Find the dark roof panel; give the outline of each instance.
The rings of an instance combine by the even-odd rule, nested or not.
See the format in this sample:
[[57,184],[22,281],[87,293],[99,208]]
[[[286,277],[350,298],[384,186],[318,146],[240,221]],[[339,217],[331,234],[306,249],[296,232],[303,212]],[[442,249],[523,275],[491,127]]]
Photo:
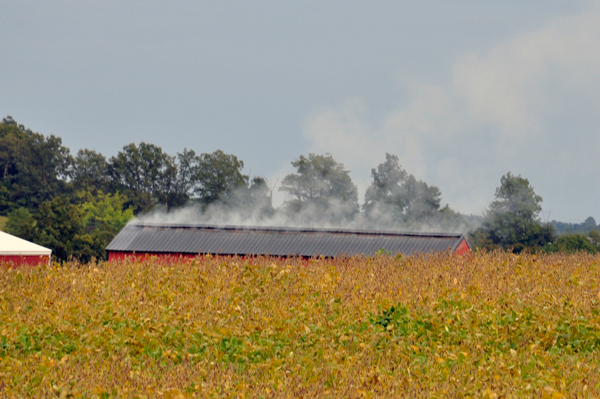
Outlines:
[[280,256],[297,255],[307,257],[321,255],[329,257],[333,256],[359,254],[371,255],[382,248],[393,253],[409,254],[415,252],[425,253],[454,250],[465,237],[460,234],[434,233],[407,233],[387,231],[344,230],[336,229],[251,227],[180,224],[176,225],[168,224],[132,223],[126,226],[107,247],[108,251],[152,253],[205,253],[231,255],[271,255]]

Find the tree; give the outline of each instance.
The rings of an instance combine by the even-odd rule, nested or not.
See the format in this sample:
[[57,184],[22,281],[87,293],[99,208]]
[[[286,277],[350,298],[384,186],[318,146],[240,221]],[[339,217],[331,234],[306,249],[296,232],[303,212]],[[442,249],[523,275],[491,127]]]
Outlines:
[[243,174],[242,171],[244,165],[243,161],[239,160],[235,155],[227,154],[220,150],[214,152],[201,154],[198,158],[192,177],[192,184],[193,190],[201,204],[205,206],[218,201],[227,202],[236,190],[242,189],[248,187],[249,176]]
[[495,198],[486,210],[480,232],[480,243],[485,242],[488,248],[500,247],[506,249],[512,249],[516,254],[527,248],[534,250],[539,250],[553,241],[555,231],[551,225],[542,225],[539,220],[542,198],[535,193],[528,180],[519,176],[514,176],[509,172],[501,178],[501,185],[496,189]]
[[98,192],[94,196],[89,192],[82,192],[78,195],[83,202],[78,206],[82,212],[82,222],[85,234],[89,235],[90,239],[86,240],[89,244],[89,257],[106,258],[105,248],[116,235],[133,217],[133,207],[123,208],[127,199],[118,193],[114,194],[115,195]]
[[[397,156],[386,153],[386,161],[371,170],[373,180],[366,192],[363,208],[368,218],[382,220],[387,224],[394,224],[413,225],[419,224],[437,219],[440,215],[441,192],[437,187],[428,185],[424,182],[416,179],[413,175],[409,175],[400,165]],[[447,206],[444,215],[449,220],[454,216]]]
[[241,187],[233,192],[225,205],[235,211],[238,216],[245,218],[256,218],[260,219],[269,217],[274,215],[275,211],[272,205],[272,200],[271,191],[265,179],[261,177],[254,177],[248,186]]
[[129,205],[132,205],[137,213],[151,210],[158,204],[166,204],[168,208],[170,196],[176,189],[177,167],[174,157],[169,156],[158,146],[142,142],[137,146],[133,143],[126,145],[116,156],[111,157],[108,169],[113,186],[113,191],[122,191],[130,200]]
[[177,173],[176,184],[174,192],[174,199],[171,201],[178,206],[183,206],[193,197],[194,193],[195,178],[197,173],[197,169],[198,157],[193,150],[184,149],[182,153],[177,153]]
[[290,213],[299,213],[305,210],[314,211],[317,218],[326,215],[336,218],[340,217],[349,219],[358,213],[357,188],[351,180],[348,170],[344,169],[344,165],[335,161],[331,154],[321,155],[310,153],[308,157],[302,156],[291,163],[298,173],[287,175],[282,181],[279,191],[287,192],[290,198],[284,205]]
[[260,211],[262,216],[272,216],[274,213],[274,209],[272,205],[272,193],[265,179],[261,177],[254,177],[251,182],[248,191],[249,205],[253,208]]
[[29,241],[37,241],[37,237],[36,222],[32,214],[25,208],[17,208],[10,212],[5,226],[6,232],[13,235]]
[[397,156],[386,153],[386,161],[371,170],[373,181],[367,189],[365,196],[365,202],[363,208],[367,216],[371,216],[375,211],[377,207],[385,207],[392,217],[398,219],[402,219],[405,206],[403,184],[408,176],[407,172],[401,167]]
[[549,252],[560,252],[567,253],[586,252],[594,254],[597,250],[590,239],[583,234],[577,233],[572,234],[565,234],[556,238],[552,244],[547,245],[546,250]]
[[404,186],[404,202],[405,206],[404,210],[405,218],[408,223],[415,222],[424,222],[436,217],[440,208],[441,197],[441,193],[438,187],[428,185],[422,181],[417,181],[415,177],[411,175],[406,179]]
[[577,224],[560,222],[556,221],[552,221],[551,223],[555,228],[557,234],[560,235],[570,233],[578,233],[587,234],[592,231],[598,229],[598,226],[595,221],[594,217],[588,217],[583,223]]
[[95,196],[88,192],[81,192],[79,195],[83,202],[79,206],[83,212],[82,223],[86,229],[94,229],[99,227],[102,223],[106,222],[115,233],[121,230],[134,216],[133,207],[124,208],[124,204],[128,201],[126,198],[118,193],[114,194],[98,192]]
[[85,234],[84,228],[82,220],[83,216],[83,211],[75,205],[71,204],[62,197],[57,197],[50,201],[43,202],[40,208],[38,214],[35,214],[37,234],[37,243],[53,250],[53,255],[62,260],[66,260],[72,257],[78,258],[84,260],[89,260],[93,254],[93,245],[91,236]]
[[108,173],[109,165],[105,157],[101,154],[95,151],[86,149],[82,149],[78,151],[73,163],[72,176],[72,182],[73,186],[76,191],[84,191],[97,192],[99,191],[108,192],[110,183]]
[[21,131],[11,119],[7,120],[6,117],[0,124],[0,169],[3,181],[16,175],[17,171],[17,162],[25,149],[23,146],[25,141],[27,140],[27,135]]
[[6,117],[0,124],[0,166],[2,174],[2,184],[10,194],[10,203],[4,203],[3,214],[17,207],[25,207],[32,211],[37,210],[41,203],[57,196],[66,194],[69,189],[67,181],[70,176],[72,160],[69,149],[63,146],[60,138],[53,135],[47,136],[34,132],[16,123],[12,118]]
[[7,215],[14,209],[19,208],[15,203],[15,197],[13,193],[13,186],[18,175],[18,163],[26,151],[26,147],[27,135],[21,131],[14,120],[9,116],[1,121],[0,126],[0,162],[1,182],[0,191],[2,198],[2,202],[0,205],[0,214]]
[[599,251],[600,253],[600,231],[596,229],[597,230],[593,230],[588,233],[588,236],[592,244],[598,253]]

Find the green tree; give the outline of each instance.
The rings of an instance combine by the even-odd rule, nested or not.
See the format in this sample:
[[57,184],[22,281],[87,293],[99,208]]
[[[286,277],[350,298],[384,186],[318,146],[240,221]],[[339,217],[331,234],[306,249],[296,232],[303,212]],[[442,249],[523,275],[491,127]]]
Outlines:
[[597,251],[590,238],[580,233],[576,233],[572,234],[565,234],[556,238],[553,243],[546,246],[546,251],[551,252],[559,252],[570,253],[583,252],[596,253]]
[[265,179],[261,177],[254,177],[251,181],[248,190],[248,194],[249,202],[251,207],[258,210],[262,216],[272,216],[274,213],[274,209],[272,205],[272,193]]
[[66,194],[69,188],[67,183],[71,170],[72,159],[69,149],[62,145],[62,140],[54,135],[46,136],[32,131],[16,123],[12,118],[6,117],[0,124],[0,167],[2,174],[2,184],[10,194],[10,202],[4,204],[4,209],[0,210],[5,214],[12,209],[19,207],[25,207],[32,211],[36,211],[40,204],[57,196]]
[[578,224],[553,221],[551,223],[555,228],[557,234],[560,235],[570,233],[578,233],[587,234],[592,231],[598,229],[598,226],[595,221],[594,217],[589,217],[582,223]]
[[399,165],[399,160],[397,156],[386,153],[386,161],[371,170],[373,181],[367,189],[365,196],[365,201],[363,208],[367,216],[371,216],[381,207],[385,208],[385,212],[390,214],[391,217],[399,221],[403,221],[403,216],[405,205],[404,192],[403,185],[409,174]]
[[50,201],[43,202],[38,212],[35,216],[38,240],[38,243],[53,250],[53,255],[60,260],[66,260],[72,257],[87,260],[93,256],[93,245],[91,236],[85,234],[83,222],[83,211],[75,205],[71,204],[62,197],[57,197]]
[[386,153],[386,161],[371,170],[373,180],[366,192],[363,208],[367,218],[383,220],[387,223],[410,225],[415,225],[430,221],[445,215],[444,221],[456,217],[447,206],[443,215],[440,214],[441,193],[438,187],[428,185],[424,182],[416,179],[413,175],[409,175],[400,165],[397,156]]
[[137,213],[151,210],[159,204],[164,204],[170,207],[169,199],[171,194],[176,190],[177,170],[175,159],[167,154],[158,146],[142,142],[137,146],[133,143],[126,145],[116,156],[111,157],[108,168],[114,191],[121,191],[131,200],[127,205],[132,205]]
[[588,233],[588,236],[592,244],[598,253],[599,251],[600,253],[600,231],[596,229],[597,230],[593,230]]
[[18,208],[13,210],[8,214],[8,218],[5,227],[6,232],[8,233],[26,240],[36,242],[38,238],[35,219],[28,209],[24,208]]
[[89,248],[88,257],[95,257],[101,259],[106,259],[105,248],[116,235],[134,216],[133,207],[123,208],[127,199],[118,193],[114,194],[106,194],[99,192],[94,195],[88,192],[82,192],[78,195],[83,202],[78,206],[82,212],[82,222],[85,234],[89,236],[87,240]]
[[353,218],[358,212],[358,201],[357,188],[350,178],[349,171],[345,169],[343,164],[335,161],[331,154],[321,155],[310,153],[307,157],[301,156],[296,160],[291,162],[297,173],[287,175],[282,181],[279,191],[287,192],[290,197],[283,206],[291,213],[299,213],[305,210],[315,212],[316,217]]
[[265,179],[261,177],[253,177],[248,186],[240,187],[231,194],[225,206],[236,212],[237,215],[246,218],[261,219],[270,217],[274,215],[275,211],[272,205],[272,200],[271,191]]
[[75,191],[85,191],[96,192],[100,191],[107,192],[110,190],[109,170],[109,165],[105,157],[101,154],[95,151],[86,149],[80,149],[74,159],[72,171],[72,184]]
[[220,150],[210,153],[205,153],[200,155],[197,159],[191,179],[193,190],[201,204],[205,206],[218,201],[227,203],[236,191],[248,187],[249,176],[242,174],[244,163],[234,155],[225,153]]
[[27,136],[21,131],[13,120],[5,118],[0,125],[0,164],[1,178],[0,191],[1,197],[0,210],[0,214],[5,215],[15,208],[14,199],[12,193],[12,188],[18,173],[17,165],[21,157],[23,157],[26,150],[26,146]]
[[197,175],[198,163],[199,158],[193,150],[184,149],[182,153],[177,153],[177,175],[175,189],[172,195],[172,202],[174,207],[179,207],[184,205],[194,197],[195,179]]
[[516,254],[527,248],[534,250],[539,250],[553,241],[554,237],[554,228],[550,225],[542,225],[539,219],[542,198],[535,193],[528,180],[519,176],[514,176],[509,172],[501,178],[501,185],[496,189],[495,198],[489,206],[485,213],[479,236],[478,246],[492,248],[498,247],[513,250]]
[[86,229],[95,229],[105,222],[110,226],[112,230],[116,233],[122,229],[134,216],[134,212],[132,206],[125,208],[126,198],[118,193],[114,194],[98,192],[95,196],[88,192],[82,192],[78,194],[83,201],[79,206],[83,212],[82,222]]
[[441,194],[440,190],[435,186],[428,186],[425,182],[417,180],[414,176],[410,175],[406,180],[404,187],[404,199],[405,207],[404,211],[407,222],[424,222],[432,219],[438,216],[438,211],[440,210]]

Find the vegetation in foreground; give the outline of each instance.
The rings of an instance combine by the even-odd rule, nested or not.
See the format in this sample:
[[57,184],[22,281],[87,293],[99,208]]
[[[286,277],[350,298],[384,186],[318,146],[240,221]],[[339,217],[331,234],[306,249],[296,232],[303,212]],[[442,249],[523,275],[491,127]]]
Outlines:
[[445,254],[410,257],[379,256],[313,260],[260,258],[255,259],[200,257],[188,263],[168,264],[152,259],[144,262],[68,264],[28,269],[0,268],[0,396],[53,397],[331,397],[597,397],[600,393],[600,256],[585,254],[518,255],[494,251],[461,258]]

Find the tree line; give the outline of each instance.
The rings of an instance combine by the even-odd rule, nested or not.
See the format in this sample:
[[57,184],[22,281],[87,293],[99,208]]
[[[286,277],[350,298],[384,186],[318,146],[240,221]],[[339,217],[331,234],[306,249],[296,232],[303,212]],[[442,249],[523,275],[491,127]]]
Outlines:
[[[396,155],[388,154],[383,162],[371,170],[372,181],[366,192],[364,202],[359,204],[357,187],[350,178],[349,171],[329,154],[314,154],[302,155],[291,163],[296,172],[283,177],[278,190],[287,193],[287,200],[277,209],[272,206],[272,188],[263,177],[245,175],[243,160],[220,150],[199,154],[188,148],[173,156],[166,153],[158,146],[145,142],[125,145],[116,155],[109,158],[93,150],[83,149],[72,155],[59,137],[37,133],[18,123],[9,116],[0,122],[0,215],[8,217],[5,228],[10,233],[51,248],[58,259],[76,257],[83,261],[105,257],[104,248],[132,217],[158,210],[168,213],[191,205],[197,207],[204,216],[219,210],[224,214],[236,214],[238,219],[267,220],[282,220],[299,225],[339,225],[364,228],[419,230],[425,227],[447,230],[471,231],[471,243],[483,248],[509,248],[516,252],[524,250],[563,250],[551,224],[540,223],[539,217],[541,198],[536,195],[526,179],[508,174],[503,177],[495,199],[482,218],[465,216],[441,204],[441,192],[438,188],[419,180],[402,168]],[[598,249],[593,238],[585,237],[584,249],[592,251]]]

